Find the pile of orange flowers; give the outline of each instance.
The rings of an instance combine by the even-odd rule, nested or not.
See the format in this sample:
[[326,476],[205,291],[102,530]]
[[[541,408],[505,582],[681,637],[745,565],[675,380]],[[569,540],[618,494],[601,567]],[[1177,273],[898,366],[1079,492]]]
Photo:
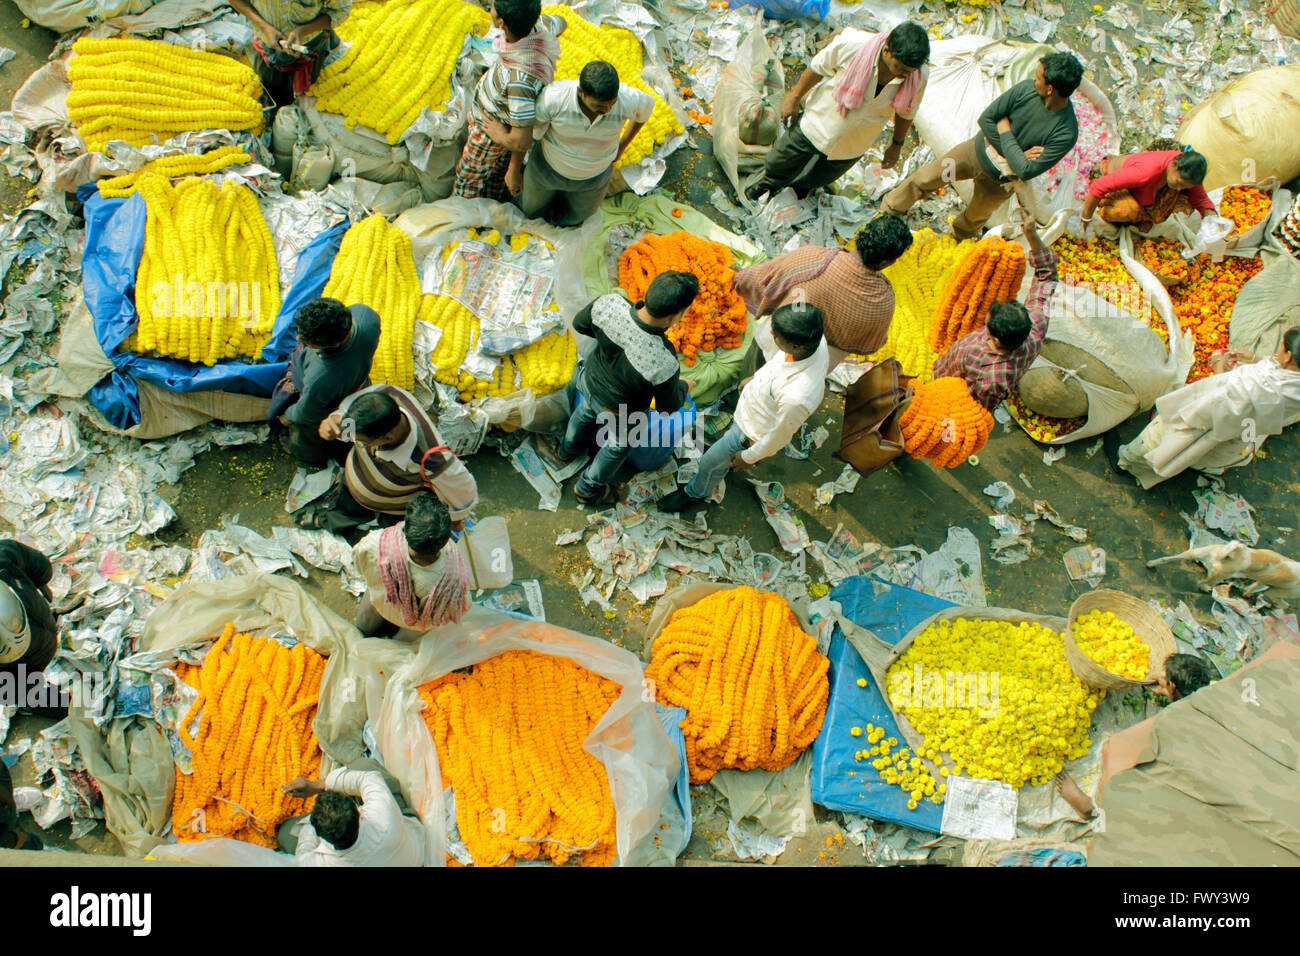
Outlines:
[[512,865],[516,858],[564,863],[574,856],[584,866],[611,866],[616,856],[615,809],[605,766],[582,745],[621,691],[618,684],[588,671],[569,659],[527,651],[511,651],[474,665],[470,672],[452,672],[417,689],[428,707],[422,712],[437,749],[445,787],[454,789],[459,833],[478,866]]
[[1058,418],[1033,412],[1024,404],[1017,391],[1013,390],[1007,397],[1006,402],[1009,413],[1026,431],[1034,439],[1041,442],[1048,442],[1075,431],[1086,423],[1087,415],[1076,418]]
[[1233,185],[1224,190],[1219,206],[1219,215],[1233,221],[1234,227],[1229,236],[1241,235],[1266,218],[1271,210],[1271,196],[1266,192],[1253,186]]
[[[1187,380],[1193,382],[1212,374],[1210,359],[1215,353],[1228,347],[1230,320],[1235,301],[1243,285],[1263,268],[1259,256],[1251,259],[1230,256],[1217,263],[1202,263],[1192,271],[1188,280],[1168,289],[1181,329],[1192,332],[1194,339],[1194,363]],[[1180,244],[1174,240],[1159,239],[1143,242],[1140,252],[1143,261],[1156,272],[1173,267],[1182,260]]]
[[946,284],[929,333],[930,346],[940,354],[963,336],[984,326],[991,306],[995,302],[1015,299],[1026,270],[1026,260],[1023,249],[1017,243],[990,236],[975,244],[958,264]]
[[691,783],[705,783],[724,768],[779,770],[789,765],[818,736],[829,696],[828,659],[818,652],[816,642],[800,628],[788,603],[778,595],[745,586],[713,593],[695,604],[677,611],[655,640],[646,676],[662,704],[687,708],[683,726]]
[[746,329],[747,315],[744,303],[733,287],[734,259],[732,251],[725,246],[680,231],[667,235],[649,234],[624,252],[619,261],[619,284],[634,302],[643,299],[650,282],[661,273],[668,271],[692,272],[700,280],[700,291],[686,314],[667,334],[687,365],[693,367],[700,352],[739,347]]
[[914,386],[914,393],[910,403],[899,420],[906,452],[917,458],[927,457],[938,467],[956,467],[985,446],[994,423],[993,416],[972,397],[965,381],[957,377],[942,377],[927,383]]
[[[173,829],[181,843],[226,837],[275,849],[277,827],[289,818],[308,812],[312,801],[288,797],[281,788],[297,777],[317,778],[322,755],[313,728],[326,659],[300,642],[289,649],[275,640],[237,634],[234,624],[228,624],[199,667],[182,663],[176,668],[178,676],[200,694],[180,725],[180,736],[192,754],[192,774],[178,772],[173,807]],[[197,734],[190,734],[197,716]]]

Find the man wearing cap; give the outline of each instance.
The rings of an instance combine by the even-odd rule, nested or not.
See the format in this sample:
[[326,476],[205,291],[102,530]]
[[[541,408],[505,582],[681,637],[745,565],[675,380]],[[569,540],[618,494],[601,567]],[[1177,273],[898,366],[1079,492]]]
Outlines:
[[31,688],[30,675],[40,673],[52,660],[58,648],[57,627],[54,612],[50,605],[49,583],[53,575],[51,563],[43,554],[15,540],[0,540],[0,705],[28,707],[26,695]]

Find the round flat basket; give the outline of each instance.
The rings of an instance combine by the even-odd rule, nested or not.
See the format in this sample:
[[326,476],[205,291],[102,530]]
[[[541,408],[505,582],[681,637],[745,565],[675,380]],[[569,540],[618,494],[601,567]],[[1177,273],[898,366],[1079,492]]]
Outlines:
[[[1116,590],[1102,589],[1085,593],[1071,605],[1068,615],[1068,624],[1064,637],[1066,658],[1073,673],[1087,685],[1108,690],[1133,690],[1164,677],[1164,660],[1176,650],[1173,634],[1158,613],[1145,603],[1130,595]],[[1150,666],[1145,680],[1135,681],[1110,672],[1088,656],[1077,646],[1073,638],[1073,626],[1076,619],[1094,610],[1109,611],[1133,628],[1136,636],[1150,647]]]

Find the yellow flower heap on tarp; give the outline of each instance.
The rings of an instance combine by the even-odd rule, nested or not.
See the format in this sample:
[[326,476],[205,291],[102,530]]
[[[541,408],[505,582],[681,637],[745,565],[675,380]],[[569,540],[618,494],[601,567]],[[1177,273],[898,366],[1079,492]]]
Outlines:
[[246,64],[221,54],[204,52],[173,44],[129,38],[96,39],[81,38],[73,46],[74,56],[67,69],[72,88],[67,101],[70,118],[91,151],[102,151],[110,141],[123,140],[135,146],[149,144],[155,137],[161,142],[188,130],[216,129],[261,131],[266,123],[261,103],[262,88],[256,73]]
[[409,235],[390,225],[382,215],[376,214],[352,225],[345,234],[333,264],[323,295],[337,299],[345,305],[363,304],[375,310],[381,320],[381,333],[370,376],[373,383],[393,384],[408,390],[414,386],[413,345],[414,324],[420,305],[421,292]]
[[281,788],[299,776],[315,779],[320,771],[321,751],[313,729],[326,659],[301,642],[289,648],[274,640],[239,634],[230,623],[199,666],[180,664],[176,669],[179,678],[199,693],[180,725],[179,734],[192,753],[192,774],[177,771],[172,820],[173,829],[181,843],[224,837],[276,848],[276,830],[286,819],[309,812],[312,801],[289,797]]
[[[922,759],[927,754],[924,747],[918,748],[915,757],[907,747],[895,750],[899,742],[896,737],[887,737],[885,729],[868,723],[865,729],[869,748],[855,752],[855,761],[869,760],[885,782],[898,786],[909,793],[908,809],[914,810],[923,799],[936,804],[942,803],[946,793],[946,785],[941,779],[947,774],[941,771],[940,780],[936,780]],[[854,727],[851,732],[855,736],[860,736],[862,729]]]
[[655,101],[652,115],[615,164],[617,169],[636,163],[673,135],[684,132],[684,128],[662,97],[642,79],[643,59],[640,41],[629,31],[609,26],[597,26],[584,19],[579,13],[564,5],[553,4],[542,7],[542,12],[564,17],[567,26],[560,38],[561,53],[555,76],[556,80],[578,79],[583,66],[594,60],[604,60],[614,66],[622,83],[651,95]]
[[164,178],[171,179],[214,173],[230,165],[251,163],[251,156],[240,147],[227,145],[202,154],[185,153],[161,157],[147,163],[136,171],[98,181],[98,190],[104,198],[121,198],[134,194],[137,190],[137,183],[141,177],[149,173],[154,173]]
[[1077,647],[1091,659],[1111,673],[1136,681],[1146,680],[1150,665],[1150,647],[1138,637],[1132,627],[1111,612],[1096,610],[1079,617],[1074,621],[1072,635]]
[[483,35],[490,25],[490,16],[483,8],[458,0],[371,0],[354,4],[350,15],[338,27],[339,36],[351,46],[338,61],[326,67],[308,92],[317,97],[318,108],[342,115],[349,130],[359,123],[385,135],[389,143],[397,143],[426,107],[439,113],[444,110],[451,95],[451,80],[467,34]]
[[895,290],[895,309],[886,344],[869,359],[876,364],[892,357],[899,361],[903,374],[915,377],[922,383],[932,381],[933,364],[938,355],[927,340],[927,333],[941,299],[946,282],[972,244],[968,241],[960,242],[947,235],[937,235],[929,228],[915,234],[913,243],[900,259],[883,271]]
[[1044,783],[1061,770],[1066,760],[1083,756],[1089,748],[1088,731],[1092,713],[1103,693],[1088,689],[1069,669],[1061,635],[1036,623],[957,618],[938,621],[925,630],[887,672],[887,692],[894,708],[908,719],[925,740],[917,755],[930,757],[941,777],[963,773],[974,778],[1000,780],[1015,788]]
[[511,651],[474,665],[470,673],[452,672],[417,689],[426,706],[422,713],[435,744],[445,786],[454,790],[457,828],[477,866],[511,865],[516,858],[564,863],[572,858],[583,866],[609,866],[616,857],[615,807],[605,765],[583,747],[584,741],[620,694],[619,685],[561,657],[527,651]]
[[174,186],[157,173],[149,172],[139,178],[136,185],[147,206],[145,243],[134,286],[139,322],[133,347],[141,353],[153,353],[211,366],[219,361],[238,357],[255,358],[271,334],[280,306],[278,266],[272,237],[251,188],[233,183],[218,185],[203,178],[185,178]]

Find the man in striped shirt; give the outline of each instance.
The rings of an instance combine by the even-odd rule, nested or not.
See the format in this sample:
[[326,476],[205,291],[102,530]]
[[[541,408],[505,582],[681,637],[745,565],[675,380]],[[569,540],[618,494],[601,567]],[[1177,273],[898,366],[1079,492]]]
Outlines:
[[524,157],[532,143],[537,97],[553,77],[560,50],[558,38],[565,28],[565,20],[553,15],[540,15],[540,0],[494,0],[491,9],[493,25],[503,32],[493,42],[499,58],[480,79],[475,89],[469,112],[469,136],[456,171],[454,195],[466,198],[489,198],[504,202],[522,189]]

